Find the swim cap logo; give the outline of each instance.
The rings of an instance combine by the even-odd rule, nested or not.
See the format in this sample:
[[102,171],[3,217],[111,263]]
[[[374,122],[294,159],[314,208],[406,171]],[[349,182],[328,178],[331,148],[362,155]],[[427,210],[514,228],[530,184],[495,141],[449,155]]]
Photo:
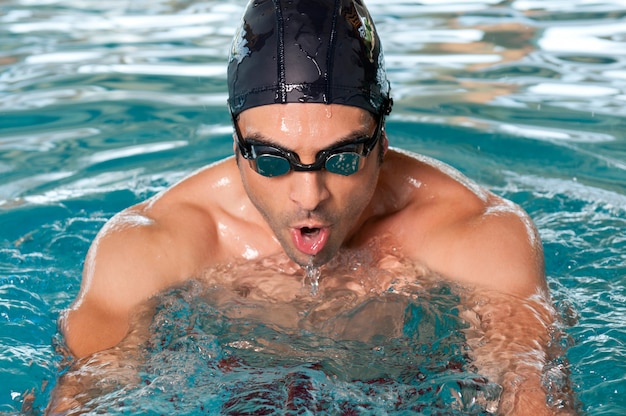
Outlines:
[[368,50],[368,58],[370,62],[374,62],[375,48],[375,34],[373,25],[366,10],[359,10],[362,5],[358,3],[352,3],[350,10],[346,12],[346,19],[356,30],[359,34],[363,42],[364,46],[366,46]]

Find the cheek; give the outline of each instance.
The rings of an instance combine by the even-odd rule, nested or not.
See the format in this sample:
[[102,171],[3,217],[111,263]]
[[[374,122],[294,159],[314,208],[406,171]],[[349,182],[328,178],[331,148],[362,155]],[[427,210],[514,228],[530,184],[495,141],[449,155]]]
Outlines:
[[286,191],[282,185],[280,180],[276,178],[269,179],[262,176],[251,170],[248,166],[246,160],[241,158],[239,167],[242,183],[248,197],[254,206],[264,215],[273,211],[275,207],[284,205],[283,196],[286,195]]
[[363,174],[356,178],[347,177],[345,183],[340,183],[331,190],[333,197],[341,201],[340,203],[351,216],[355,212],[362,211],[370,201],[375,191],[378,175],[378,169],[369,170],[369,169],[359,172]]
[[370,202],[372,198],[375,187],[370,183],[364,184],[351,195],[351,200],[347,203],[354,206],[355,211],[359,210],[363,210]]
[[255,173],[251,171],[247,165],[246,161],[242,159],[238,154],[236,159],[243,187],[246,193],[252,202],[256,205],[257,195],[262,194],[259,190],[260,188],[257,178],[254,177]]

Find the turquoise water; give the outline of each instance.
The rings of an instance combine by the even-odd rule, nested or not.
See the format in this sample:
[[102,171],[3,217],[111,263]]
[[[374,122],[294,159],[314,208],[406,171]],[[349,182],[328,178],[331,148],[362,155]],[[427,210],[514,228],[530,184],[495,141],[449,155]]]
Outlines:
[[[42,413],[62,364],[55,319],[78,292],[83,257],[98,229],[116,212],[167,187],[195,169],[232,153],[231,130],[225,102],[225,56],[244,2],[110,1],[106,2],[9,0],[0,4],[0,413]],[[396,103],[387,128],[392,144],[444,160],[495,192],[521,204],[537,223],[545,248],[547,275],[556,307],[563,319],[568,347],[562,359],[583,415],[620,415],[626,413],[626,47],[626,4],[621,1],[420,1],[368,1],[382,38]],[[320,377],[356,360],[318,360],[322,368],[303,365],[297,358],[320,350],[347,350],[372,363],[382,362],[376,351],[357,343],[333,345],[324,337],[293,338],[279,331],[273,335],[279,342],[295,343],[293,360],[271,362],[278,356],[245,355],[235,363],[229,337],[242,332],[238,321],[224,320],[208,302],[180,300],[182,291],[169,294],[175,307],[160,309],[155,318],[184,322],[198,311],[224,324],[219,329],[198,325],[198,338],[149,350],[139,387],[111,390],[109,412],[130,413],[138,406],[172,414],[203,412],[219,407],[232,413],[245,412],[245,399],[262,406],[278,402],[338,412],[358,402],[362,413],[414,409],[463,414],[450,398],[437,393],[437,386],[449,386],[475,394],[478,388],[459,345],[463,344],[451,303],[455,297],[443,289],[430,295],[429,311],[424,303],[401,304],[407,312],[404,335],[382,349],[408,354],[428,343],[430,359],[413,365],[428,369],[423,380],[412,380],[392,371],[394,354],[383,356],[396,383],[366,372],[361,383]],[[437,345],[416,334],[430,319]],[[248,323],[245,330],[266,336],[274,329]],[[415,396],[409,389],[417,384],[435,389]],[[173,337],[172,333],[155,324],[155,336]],[[182,370],[171,363],[182,356],[187,366]],[[259,376],[255,359],[270,367]],[[305,395],[312,385],[316,395]]]

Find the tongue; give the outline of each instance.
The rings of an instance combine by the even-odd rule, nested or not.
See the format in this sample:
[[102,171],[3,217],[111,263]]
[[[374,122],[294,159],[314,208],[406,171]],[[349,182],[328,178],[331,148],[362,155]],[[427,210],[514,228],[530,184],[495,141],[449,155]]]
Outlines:
[[326,228],[309,228],[303,227],[303,228],[292,229],[292,239],[297,249],[302,252],[309,255],[314,255],[322,250],[329,236],[329,230]]

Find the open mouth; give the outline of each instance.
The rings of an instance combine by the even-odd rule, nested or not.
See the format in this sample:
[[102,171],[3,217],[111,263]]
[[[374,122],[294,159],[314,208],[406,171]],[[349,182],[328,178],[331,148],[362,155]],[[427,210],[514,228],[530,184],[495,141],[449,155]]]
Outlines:
[[320,228],[316,228],[302,227],[300,230],[303,236],[308,237],[312,237],[320,233]]
[[322,250],[328,239],[330,231],[327,227],[309,227],[306,226],[292,229],[292,239],[297,249],[305,254],[314,255]]

